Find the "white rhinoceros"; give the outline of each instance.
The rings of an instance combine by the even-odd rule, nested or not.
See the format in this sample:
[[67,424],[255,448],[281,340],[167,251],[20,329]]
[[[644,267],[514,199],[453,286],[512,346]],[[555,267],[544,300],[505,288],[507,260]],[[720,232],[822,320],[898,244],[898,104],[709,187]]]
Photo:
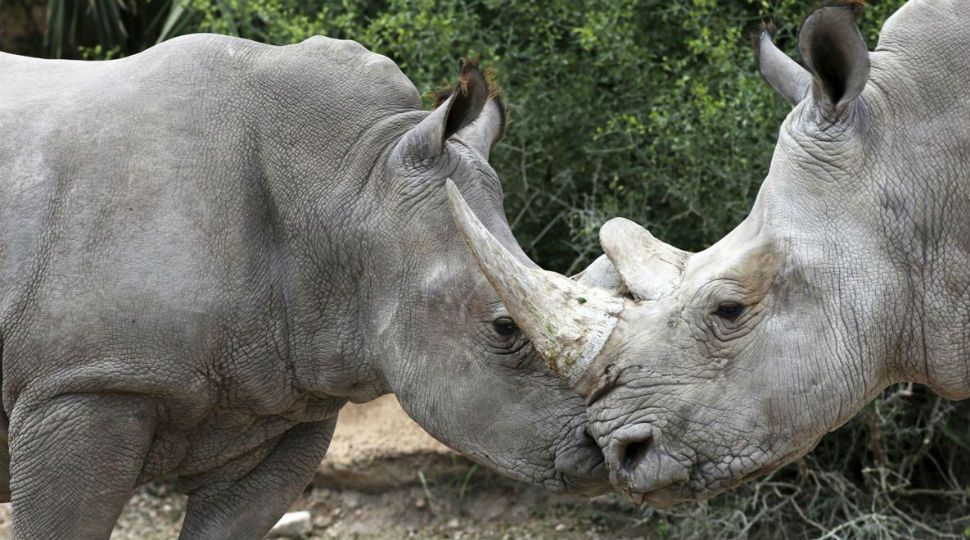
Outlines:
[[455,180],[489,229],[525,263],[502,212],[502,186],[486,158],[504,129],[504,109],[474,65],[465,63],[454,91],[433,113],[424,112],[418,92],[392,61],[351,42],[316,37],[298,45],[275,47],[223,36],[197,35],[175,39],[129,58],[103,62],[50,61],[0,54],[0,354],[2,381],[2,452],[0,491],[13,498],[13,535],[19,539],[107,538],[132,489],[148,480],[176,476],[190,493],[181,538],[258,539],[274,524],[308,483],[327,448],[340,406],[393,392],[416,422],[454,449],[509,476],[553,488],[595,493],[607,486],[602,454],[587,433],[582,399],[543,365],[489,286],[454,226],[443,187],[447,176]]

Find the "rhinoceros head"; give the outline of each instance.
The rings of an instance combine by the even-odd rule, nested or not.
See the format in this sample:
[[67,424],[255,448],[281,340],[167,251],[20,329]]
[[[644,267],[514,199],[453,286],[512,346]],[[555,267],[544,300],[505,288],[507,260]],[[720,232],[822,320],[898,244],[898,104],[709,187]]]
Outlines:
[[388,219],[405,220],[383,228],[401,236],[382,240],[389,265],[406,271],[382,287],[389,290],[378,301],[386,304],[377,312],[374,332],[383,336],[384,377],[406,411],[431,434],[471,458],[515,478],[555,488],[597,493],[609,487],[601,451],[585,431],[587,420],[583,399],[546,366],[534,345],[545,346],[545,342],[530,341],[515,322],[469,252],[452,219],[444,186],[446,182],[468,200],[465,208],[503,247],[505,253],[519,264],[533,266],[514,240],[503,210],[501,182],[488,162],[489,151],[503,133],[506,115],[500,98],[492,94],[484,76],[473,63],[465,62],[453,91],[443,95],[435,110],[410,127],[396,143],[388,159],[386,193],[395,211]]
[[887,23],[876,52],[870,53],[854,21],[859,8],[853,1],[819,9],[805,21],[798,41],[805,69],[776,49],[766,33],[758,42],[760,67],[768,82],[795,106],[781,128],[770,171],[749,216],[731,233],[703,253],[687,254],[667,246],[631,222],[616,219],[601,230],[601,243],[631,297],[618,309],[618,296],[603,296],[519,263],[481,232],[460,205],[456,213],[476,253],[513,316],[554,366],[567,375],[589,403],[590,431],[603,449],[613,482],[631,497],[659,505],[704,498],[785,464],[810,450],[825,433],[840,426],[890,383],[903,380],[927,383],[945,395],[965,397],[970,391],[966,359],[966,291],[970,281],[966,260],[970,207],[965,162],[970,150],[967,43],[970,27],[961,2],[927,0],[908,4]]

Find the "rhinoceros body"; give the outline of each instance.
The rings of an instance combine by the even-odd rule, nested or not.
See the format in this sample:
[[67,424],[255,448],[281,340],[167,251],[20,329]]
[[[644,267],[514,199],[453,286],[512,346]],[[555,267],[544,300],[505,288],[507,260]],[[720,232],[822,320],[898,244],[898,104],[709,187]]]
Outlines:
[[521,257],[501,210],[501,187],[486,158],[505,121],[476,68],[463,69],[460,90],[432,114],[422,111],[418,92],[393,62],[352,42],[318,38],[287,47],[273,47],[228,37],[202,35],[179,38],[127,59],[104,62],[47,61],[0,54],[0,360],[16,537],[105,537],[133,487],[159,477],[178,476],[190,493],[183,538],[250,538],[265,533],[305,486],[326,450],[340,405],[394,392],[411,415],[437,437],[481,462],[516,477],[556,488],[599,488],[602,458],[584,434],[583,402],[539,362],[475,266],[450,219],[443,188],[446,176],[456,181],[490,229]]

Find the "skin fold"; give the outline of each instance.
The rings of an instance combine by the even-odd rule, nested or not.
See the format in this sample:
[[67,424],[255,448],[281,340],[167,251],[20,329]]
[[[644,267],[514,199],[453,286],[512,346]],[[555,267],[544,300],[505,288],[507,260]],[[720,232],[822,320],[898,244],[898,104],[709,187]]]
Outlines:
[[449,213],[444,185],[450,177],[483,223],[523,264],[532,265],[515,243],[502,209],[501,183],[486,159],[504,129],[504,110],[474,64],[463,64],[455,89],[433,113],[424,112],[416,89],[391,61],[349,41],[314,38],[298,45],[274,47],[222,36],[196,35],[178,38],[126,59],[103,62],[46,61],[0,54],[0,356],[7,479],[0,483],[13,502],[14,538],[107,538],[132,489],[146,481],[175,475],[190,493],[181,538],[261,538],[303,490],[326,451],[340,406],[394,392],[406,411],[431,434],[465,455],[506,475],[554,489],[598,494],[606,486],[602,454],[586,433],[584,401],[545,366],[515,325],[462,242]]

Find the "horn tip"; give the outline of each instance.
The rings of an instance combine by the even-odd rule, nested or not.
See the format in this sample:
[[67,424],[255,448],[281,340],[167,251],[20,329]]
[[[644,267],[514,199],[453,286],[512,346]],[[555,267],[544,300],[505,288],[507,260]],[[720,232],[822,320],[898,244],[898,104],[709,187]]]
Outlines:
[[451,178],[447,178],[445,185],[446,190],[450,205],[454,213],[458,216],[463,216],[467,214],[467,204],[464,199],[459,190]]
[[608,245],[612,247],[615,242],[625,243],[632,238],[639,238],[651,241],[655,241],[655,237],[645,228],[627,218],[617,217],[606,222],[601,228],[599,233],[601,245],[605,247]]

